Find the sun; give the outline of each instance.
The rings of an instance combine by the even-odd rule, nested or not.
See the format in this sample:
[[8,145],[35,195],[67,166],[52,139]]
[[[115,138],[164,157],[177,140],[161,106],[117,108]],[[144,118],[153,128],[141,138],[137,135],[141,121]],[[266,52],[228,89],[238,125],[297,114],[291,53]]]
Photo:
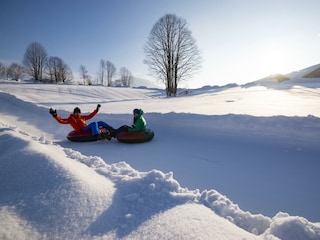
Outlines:
[[290,60],[285,48],[273,45],[269,46],[267,46],[262,49],[258,57],[259,59],[259,67],[263,73],[264,74],[268,75],[277,74],[287,74],[290,68]]

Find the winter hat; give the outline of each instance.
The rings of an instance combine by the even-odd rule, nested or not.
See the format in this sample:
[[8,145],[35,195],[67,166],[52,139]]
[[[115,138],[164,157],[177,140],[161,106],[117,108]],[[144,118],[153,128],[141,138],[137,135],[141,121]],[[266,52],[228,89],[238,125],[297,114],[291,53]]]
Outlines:
[[81,113],[81,111],[79,107],[78,107],[74,108],[73,114],[74,112],[74,114],[77,113]]
[[140,112],[140,110],[138,109],[134,109],[133,112],[133,114],[139,114]]

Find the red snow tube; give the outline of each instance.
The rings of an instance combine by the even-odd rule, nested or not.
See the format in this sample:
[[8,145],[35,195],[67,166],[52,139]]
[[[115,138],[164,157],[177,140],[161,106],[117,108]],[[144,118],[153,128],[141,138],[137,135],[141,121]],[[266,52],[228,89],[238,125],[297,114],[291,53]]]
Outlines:
[[122,132],[117,135],[117,139],[119,142],[126,143],[140,143],[147,142],[152,140],[154,136],[154,132],[150,129],[147,129],[143,132]]
[[82,142],[97,141],[97,137],[91,135],[91,131],[89,130],[81,130],[77,131],[73,131],[71,132],[67,135],[67,139],[73,142]]
[[67,136],[67,139],[73,142],[87,142],[101,140],[101,136],[99,139],[98,136],[92,136],[91,131],[92,130],[77,130],[79,131],[74,131],[70,132]]

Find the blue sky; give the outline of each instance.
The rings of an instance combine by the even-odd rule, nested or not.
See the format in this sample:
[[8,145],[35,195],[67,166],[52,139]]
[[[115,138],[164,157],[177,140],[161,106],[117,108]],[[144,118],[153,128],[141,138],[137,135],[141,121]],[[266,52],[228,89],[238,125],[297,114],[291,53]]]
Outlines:
[[271,0],[267,1],[253,0],[153,0],[81,0],[75,1],[57,0],[53,1],[47,0],[1,0],[0,5],[0,61],[7,65],[13,62],[21,63],[27,46],[34,41],[41,43],[47,51],[48,55],[61,57],[77,75],[81,64],[86,67],[94,79],[101,59],[108,60],[114,63],[118,70],[122,67],[126,67],[135,77],[146,78],[155,81],[153,77],[149,76],[148,67],[143,63],[144,57],[143,49],[153,25],[163,16],[168,13],[173,13],[180,17],[185,18],[201,52],[203,59],[202,69],[195,77],[187,82],[183,82],[180,86],[199,87],[206,85],[222,85],[230,83],[245,83],[262,78],[274,73],[287,73],[320,63],[320,0]]

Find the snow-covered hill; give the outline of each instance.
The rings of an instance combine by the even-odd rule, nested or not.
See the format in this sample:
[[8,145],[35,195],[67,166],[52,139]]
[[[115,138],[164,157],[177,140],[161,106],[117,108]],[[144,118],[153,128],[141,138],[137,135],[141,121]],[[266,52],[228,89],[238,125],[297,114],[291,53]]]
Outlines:
[[296,71],[284,75],[278,74],[270,76],[269,76],[259,80],[245,84],[244,86],[248,87],[253,86],[260,86],[280,88],[290,88],[296,85],[303,86],[311,87],[316,86],[320,83],[320,75],[314,74],[318,72],[320,68],[320,64],[316,65],[312,66]]
[[[203,88],[175,98],[166,98],[163,90],[140,88],[111,88],[100,86],[50,85],[0,81],[0,193],[0,239],[291,239],[320,239],[320,214],[319,210],[320,194],[318,187],[319,178],[320,106],[320,84],[295,86],[287,89],[266,88],[262,86],[221,88]],[[114,139],[102,142],[80,143],[67,142],[65,136],[72,129],[67,125],[59,125],[48,112],[49,107],[55,108],[61,116],[66,117],[75,106],[79,106],[83,113],[91,112],[99,102],[102,106],[100,112],[93,120],[103,120],[116,127],[131,123],[133,108],[140,107],[144,109],[148,126],[155,131],[155,138],[151,142],[143,144],[121,144]]]

